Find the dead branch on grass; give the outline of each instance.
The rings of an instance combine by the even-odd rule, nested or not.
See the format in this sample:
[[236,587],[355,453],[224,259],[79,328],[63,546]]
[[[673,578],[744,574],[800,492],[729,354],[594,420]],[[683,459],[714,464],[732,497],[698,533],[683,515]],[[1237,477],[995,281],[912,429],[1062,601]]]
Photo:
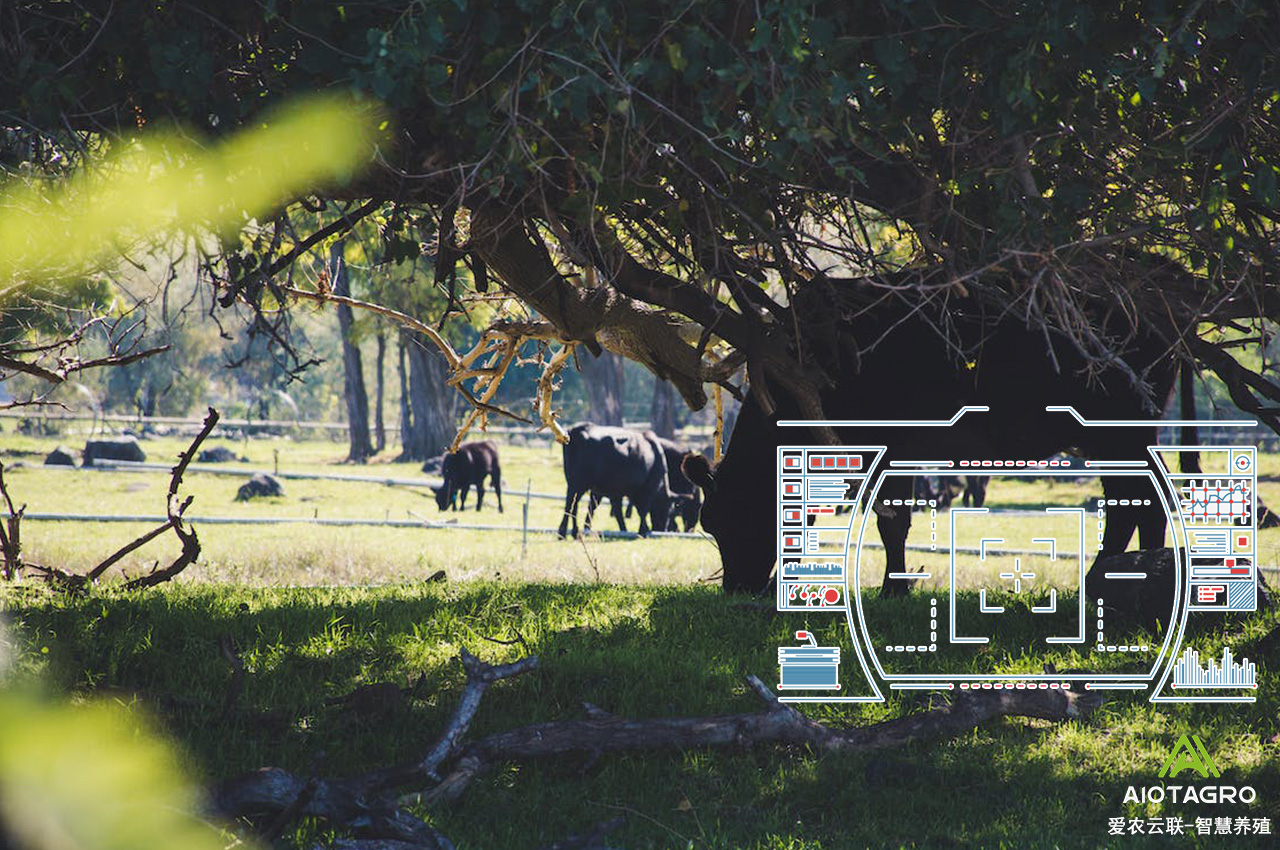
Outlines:
[[180,453],[178,463],[172,470],[166,501],[166,521],[117,550],[85,574],[75,574],[53,567],[37,567],[43,575],[52,585],[71,592],[82,592],[121,559],[172,528],[183,545],[180,554],[165,568],[154,568],[149,574],[127,581],[124,588],[130,590],[148,587],[168,581],[192,564],[200,554],[201,548],[195,529],[184,524],[184,514],[193,502],[194,496],[188,496],[179,502],[178,490],[188,465],[197,456],[199,448],[219,421],[219,413],[210,406],[201,430],[186,451]]
[[[780,701],[756,676],[747,677],[747,683],[764,704],[762,711],[734,715],[628,720],[590,706],[587,720],[557,721],[528,725],[462,744],[488,686],[499,680],[513,677],[538,667],[537,656],[494,667],[463,651],[461,658],[467,677],[459,704],[432,749],[406,763],[342,779],[301,778],[279,768],[266,768],[225,781],[213,791],[211,809],[215,816],[228,819],[243,817],[274,818],[291,808],[356,832],[366,843],[345,843],[349,847],[390,847],[377,841],[419,842],[420,847],[447,847],[447,840],[402,807],[418,803],[435,804],[456,801],[474,779],[502,763],[575,753],[592,755],[635,750],[680,750],[709,747],[741,747],[775,744],[806,746],[822,752],[857,752],[900,746],[912,741],[959,735],[999,717],[1026,717],[1057,721],[1086,717],[1101,704],[1101,697],[1091,692],[1061,689],[966,691],[951,696],[951,702],[923,712],[862,727],[834,729],[812,720]],[[392,795],[397,788],[432,786],[396,800]]]
[[3,557],[3,579],[9,580],[19,576],[22,567],[20,526],[26,505],[16,509],[4,479],[4,466],[0,462],[0,494],[4,498],[8,511],[8,515],[0,526],[0,553]]

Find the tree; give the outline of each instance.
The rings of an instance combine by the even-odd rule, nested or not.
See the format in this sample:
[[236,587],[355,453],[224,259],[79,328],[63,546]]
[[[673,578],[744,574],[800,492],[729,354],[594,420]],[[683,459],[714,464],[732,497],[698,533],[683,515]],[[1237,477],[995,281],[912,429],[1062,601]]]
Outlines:
[[[339,302],[337,311],[341,335],[344,369],[344,387],[350,443],[348,462],[364,463],[373,453],[369,430],[368,398],[365,386],[361,353],[356,340],[352,336],[353,317],[351,306]],[[339,239],[330,246],[329,261],[329,271],[334,294],[342,298],[350,298],[351,291],[345,256],[345,240]]]
[[379,324],[376,335],[375,380],[375,402],[374,449],[375,453],[380,453],[386,449],[386,433],[384,419],[385,376],[386,334],[384,328]]
[[669,383],[655,376],[653,384],[653,391],[650,409],[650,426],[658,435],[667,439],[674,439],[677,426],[674,391]]
[[449,368],[433,345],[418,335],[406,334],[405,345],[409,363],[409,409],[411,420],[408,438],[403,447],[403,459],[416,461],[438,456],[448,449],[457,430],[457,395],[448,388]]
[[623,359],[612,352],[604,351],[597,355],[584,355],[578,363],[582,374],[582,380],[587,397],[590,420],[596,424],[616,426],[622,426],[624,417],[623,402],[625,391]]
[[[706,382],[724,383],[745,361],[752,391],[768,410],[779,391],[792,395],[805,415],[821,416],[820,390],[875,342],[843,336],[841,317],[887,300],[941,303],[950,310],[1012,312],[1048,333],[1066,334],[1095,364],[1123,360],[1125,336],[1103,334],[1098,316],[1119,310],[1161,329],[1173,355],[1193,359],[1219,374],[1237,405],[1276,426],[1280,389],[1216,331],[1232,323],[1264,336],[1280,310],[1275,282],[1280,143],[1276,120],[1280,75],[1280,7],[1256,0],[1222,4],[945,3],[898,0],[713,4],[603,2],[576,6],[541,0],[484,8],[441,1],[241,8],[197,1],[98,16],[93,3],[68,3],[86,14],[48,15],[27,0],[0,24],[0,112],[11,117],[13,145],[41,139],[40,166],[75,152],[75,134],[131,134],[139,122],[173,115],[215,134],[251,122],[261,105],[315,88],[346,88],[385,103],[393,120],[375,163],[357,179],[323,192],[327,198],[362,202],[361,210],[429,211],[436,222],[436,279],[453,285],[456,265],[468,263],[480,294],[493,277],[553,327],[558,340],[627,356],[669,380],[692,407],[704,405]],[[260,299],[262,275],[226,274],[225,298]],[[276,238],[265,253],[273,268],[291,251]],[[284,215],[266,227],[288,229]]]

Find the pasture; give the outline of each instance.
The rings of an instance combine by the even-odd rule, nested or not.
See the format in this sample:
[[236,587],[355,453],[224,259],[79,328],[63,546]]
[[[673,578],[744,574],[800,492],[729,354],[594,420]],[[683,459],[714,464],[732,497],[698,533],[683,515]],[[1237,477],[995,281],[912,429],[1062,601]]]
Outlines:
[[[205,546],[203,558],[176,581],[141,593],[124,593],[109,581],[85,597],[60,596],[32,579],[1,589],[19,677],[41,677],[58,694],[106,698],[142,708],[179,744],[188,769],[207,782],[265,765],[333,776],[392,762],[430,746],[455,705],[464,679],[457,655],[463,647],[494,664],[537,653],[541,669],[491,688],[471,732],[476,737],[534,722],[582,717],[584,702],[632,719],[757,711],[745,674],[777,683],[777,646],[794,644],[793,630],[811,626],[822,645],[848,644],[844,623],[725,598],[706,580],[720,565],[710,538],[564,541],[532,533],[521,556],[523,491],[562,493],[559,446],[539,442],[503,448],[506,512],[499,515],[490,492],[484,511],[440,514],[425,487],[286,479],[286,497],[245,504],[232,501],[241,478],[189,472],[182,491],[197,496],[190,514]],[[806,850],[858,847],[1109,848],[1108,818],[1247,815],[1280,821],[1280,702],[1271,683],[1280,661],[1264,638],[1280,621],[1276,612],[1222,621],[1199,634],[1206,648],[1231,647],[1257,661],[1261,686],[1256,704],[1236,707],[1152,706],[1142,697],[1116,693],[1089,719],[1058,724],[1028,719],[997,720],[962,736],[864,754],[821,755],[803,748],[764,747],[574,757],[512,764],[475,782],[457,804],[421,813],[462,848],[540,848],[620,815],[627,821],[606,843],[618,848],[742,848]],[[5,473],[11,493],[33,513],[162,513],[168,474],[53,470],[28,465]],[[1205,740],[1230,784],[1254,786],[1259,801],[1251,807],[1123,803],[1127,785],[1151,786],[1174,743],[1185,731]],[[149,526],[123,523],[29,522],[23,528],[26,556],[31,560],[81,572]],[[339,466],[340,443],[256,440],[231,446],[252,460],[241,468],[271,470],[278,449],[281,471],[420,478],[414,465]],[[312,525],[201,525],[199,517],[458,520],[512,526],[512,531]],[[833,726],[864,725],[924,711],[929,696],[895,691],[884,705],[809,707],[805,713]],[[1062,483],[1029,482],[991,490],[990,502],[1029,505],[1087,496]],[[925,592],[879,603],[876,620],[893,635],[928,609]],[[1036,671],[1047,659],[1034,651],[995,650],[973,661],[975,670]],[[4,435],[5,461],[38,462],[59,440]],[[362,686],[388,682],[406,689],[406,700],[374,708],[342,699]],[[219,715],[234,676],[218,645],[229,640],[246,666],[234,713]],[[121,563],[134,576],[173,554],[164,537]],[[1195,834],[1183,847],[1271,846],[1272,838]],[[280,846],[309,848],[327,836],[320,823],[305,821],[280,839]],[[554,527],[563,508],[557,501],[532,499],[529,526]],[[149,460],[168,464],[185,439],[146,440]],[[1280,564],[1280,530],[1268,530],[1258,540],[1263,566]],[[1164,846],[1165,836],[1125,836],[1123,847]],[[1280,485],[1265,483],[1263,500],[1280,505]],[[1261,475],[1280,473],[1280,457],[1266,456]],[[863,581],[879,585],[879,565],[872,565]],[[595,528],[614,528],[602,507]],[[927,565],[927,556],[910,551],[907,563]],[[445,581],[424,581],[440,569]]]

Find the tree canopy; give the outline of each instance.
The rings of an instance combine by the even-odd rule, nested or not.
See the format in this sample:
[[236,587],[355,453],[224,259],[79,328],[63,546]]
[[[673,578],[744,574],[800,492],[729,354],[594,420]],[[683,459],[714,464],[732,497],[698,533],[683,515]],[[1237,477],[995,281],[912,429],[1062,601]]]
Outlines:
[[875,341],[846,339],[835,318],[891,298],[946,311],[975,303],[1066,335],[1099,365],[1124,357],[1124,335],[1104,334],[1098,316],[1116,312],[1164,332],[1172,352],[1218,372],[1238,405],[1280,427],[1266,358],[1238,360],[1232,350],[1266,341],[1280,308],[1275,284],[1280,165],[1280,8],[1269,2],[946,2],[942,0],[728,3],[693,0],[474,3],[458,0],[365,3],[19,2],[0,21],[0,164],[49,172],[80,157],[90,142],[169,122],[213,136],[251,124],[276,102],[319,90],[348,92],[386,108],[387,122],[369,168],[298,202],[335,204],[314,239],[297,231],[285,206],[252,241],[225,245],[224,297],[260,301],[300,252],[369,216],[378,217],[388,259],[430,256],[438,285],[486,291],[492,277],[553,327],[530,335],[614,350],[671,379],[691,406],[704,405],[706,383],[730,384],[742,364],[763,404],[782,386],[807,415],[821,416],[820,393],[843,356]]

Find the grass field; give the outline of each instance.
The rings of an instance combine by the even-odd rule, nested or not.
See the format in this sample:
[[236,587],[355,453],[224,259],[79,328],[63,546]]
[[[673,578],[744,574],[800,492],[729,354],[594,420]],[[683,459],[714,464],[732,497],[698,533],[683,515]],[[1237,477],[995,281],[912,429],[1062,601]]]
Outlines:
[[[584,542],[563,542],[545,534],[530,534],[522,557],[522,511],[525,491],[560,495],[560,499],[529,499],[529,528],[556,528],[562,516],[564,484],[560,448],[549,441],[503,447],[504,513],[497,513],[494,492],[487,492],[484,511],[439,512],[425,477],[415,464],[342,465],[343,445],[325,441],[259,440],[227,444],[251,463],[222,465],[218,468],[273,471],[291,472],[423,480],[420,487],[319,480],[284,480],[285,497],[238,504],[233,498],[245,478],[190,472],[182,489],[196,498],[189,512],[204,545],[204,558],[182,580],[288,585],[383,583],[425,578],[442,568],[454,580],[502,578],[531,581],[595,581],[686,584],[713,575],[720,566],[711,538],[644,540],[589,538]],[[7,474],[11,492],[33,513],[163,515],[169,476],[164,472],[107,472],[39,466],[57,440],[5,435],[6,464],[18,459],[32,465],[11,469]],[[83,572],[149,528],[148,524],[29,522],[24,530],[25,552],[29,560]],[[419,528],[340,527],[315,525],[255,526],[199,525],[201,516],[261,518],[268,517],[456,522],[509,526],[511,533]],[[115,570],[134,575],[177,552],[177,540],[165,538],[123,559]],[[184,439],[162,438],[143,442],[149,462],[172,463],[188,443]],[[597,512],[595,529],[617,528],[604,506]]]
[[[498,663],[533,651],[543,660],[539,671],[493,687],[481,707],[474,736],[537,721],[581,717],[584,701],[629,718],[755,711],[744,675],[777,682],[776,646],[795,644],[793,630],[808,626],[822,645],[849,645],[843,620],[773,612],[731,600],[698,581],[718,569],[717,553],[707,540],[592,541],[582,544],[533,535],[522,559],[519,533],[421,529],[206,526],[200,528],[207,554],[180,582],[132,595],[108,584],[81,598],[61,597],[30,581],[0,589],[21,679],[37,678],[58,695],[105,698],[144,710],[181,747],[187,767],[209,781],[267,764],[336,776],[415,755],[430,746],[462,689],[461,648]],[[1228,644],[1260,665],[1258,702],[1243,706],[1153,706],[1140,696],[1116,694],[1090,719],[1062,724],[1016,719],[987,724],[964,736],[863,755],[820,755],[798,748],[647,753],[513,764],[474,783],[459,804],[424,814],[462,848],[538,848],[622,813],[628,821],[608,842],[618,848],[748,848],[794,850],[870,847],[951,848],[1164,847],[1168,837],[1107,836],[1108,817],[1270,816],[1280,830],[1280,704],[1272,684],[1280,659],[1255,650],[1280,617],[1276,612],[1201,626],[1196,644],[1211,653]],[[439,517],[433,502],[401,487],[289,481],[285,500],[245,508],[230,501],[239,480],[191,474],[184,489],[197,496],[192,515],[301,515],[381,517],[396,511]],[[5,475],[15,496],[35,511],[160,513],[167,476],[25,469]],[[1160,784],[1156,774],[1183,732],[1200,735],[1225,773],[1220,783],[1255,787],[1255,805],[1125,804],[1125,787]],[[83,570],[143,527],[32,522],[23,528],[28,558]],[[559,450],[537,445],[504,449],[504,470],[513,490],[557,491]],[[335,466],[342,446],[330,443],[281,444],[281,468],[407,477],[409,466]],[[832,725],[859,725],[923,711],[927,696],[894,691],[885,705],[811,707],[806,713]],[[331,701],[371,682],[412,683],[423,682],[405,709],[373,718]],[[875,622],[890,640],[908,641],[929,600],[920,592],[906,600],[876,601]],[[229,637],[247,665],[239,713],[224,723],[214,720],[232,675],[217,646]],[[994,649],[972,662],[975,670],[1036,671],[1050,657],[1032,650]],[[1191,836],[1177,840],[1189,847],[1273,847],[1274,837]],[[320,824],[306,823],[283,838],[282,847],[310,847],[326,836]],[[1046,495],[1031,485],[992,493],[992,499],[1031,504]],[[3,446],[15,452],[46,452],[50,442],[5,436]],[[486,509],[482,521],[519,524],[520,500],[513,493],[501,518]],[[160,543],[124,568],[133,573],[170,554]],[[251,442],[241,452],[269,468],[272,444]],[[534,502],[538,526],[558,522],[558,504]],[[153,461],[183,447],[176,440],[146,443]],[[1280,540],[1268,535],[1261,548],[1266,566]],[[449,580],[428,585],[421,580],[442,567]],[[271,711],[274,723],[245,718]]]

